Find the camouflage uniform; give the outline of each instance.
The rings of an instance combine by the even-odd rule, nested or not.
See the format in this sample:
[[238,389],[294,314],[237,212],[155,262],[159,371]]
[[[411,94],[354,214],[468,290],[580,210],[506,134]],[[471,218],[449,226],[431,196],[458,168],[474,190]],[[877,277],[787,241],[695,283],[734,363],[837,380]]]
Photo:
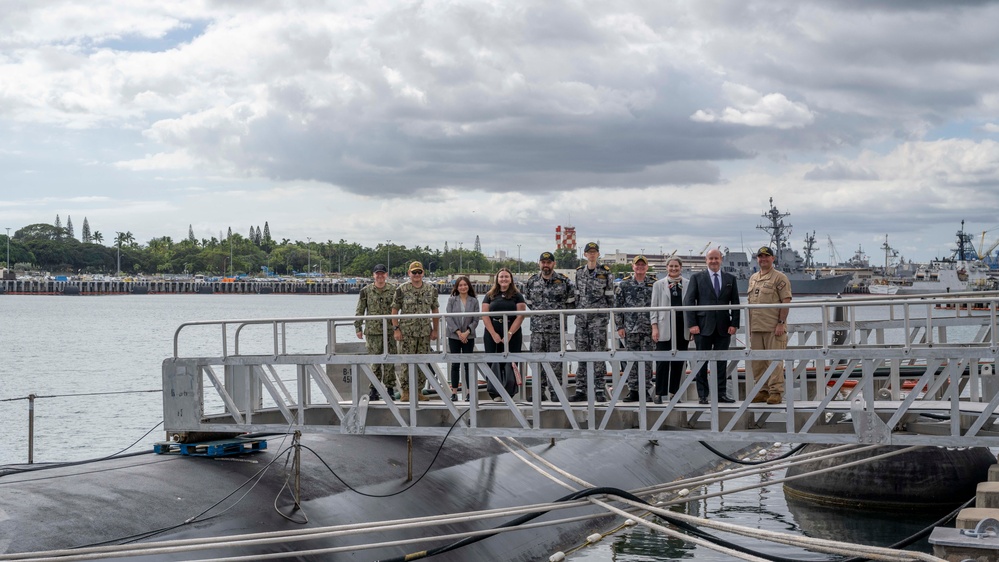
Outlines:
[[[618,312],[614,315],[617,329],[625,329],[625,348],[629,351],[653,351],[655,347],[652,337],[651,319],[649,312],[637,313],[626,313]],[[639,282],[632,276],[625,277],[616,289],[615,302],[615,308],[651,307],[652,289],[657,279],[654,275],[646,275],[643,281]],[[639,384],[638,361],[633,361],[627,375],[627,382],[631,391],[639,391]],[[653,370],[652,361],[645,362],[646,387],[651,387]]]
[[[373,284],[367,285],[360,290],[355,316],[376,315],[390,315],[396,286],[388,283],[380,290]],[[391,327],[391,320],[370,320],[366,321],[359,319],[354,322],[355,332],[362,332],[365,337],[366,352],[370,355],[384,355],[384,325],[388,326],[388,353],[396,353],[396,348]],[[372,364],[372,370],[375,376],[390,390],[395,387],[395,380],[391,367],[380,364]]]
[[[437,289],[425,281],[420,288],[416,288],[411,282],[407,281],[396,289],[392,303],[392,308],[398,310],[400,315],[436,313],[439,309],[439,301]],[[430,337],[432,330],[432,321],[428,318],[400,318],[399,323],[402,333],[402,341],[398,343],[399,354],[430,354]],[[409,392],[409,379],[408,364],[398,364],[396,374],[403,392]],[[426,382],[426,377],[417,367],[418,388],[421,392]]]
[[[541,273],[534,274],[524,285],[524,296],[530,310],[562,310],[575,308],[575,289],[568,276],[554,271],[552,277],[546,280]],[[561,352],[561,340],[560,317],[556,314],[540,315],[530,317],[531,334],[530,339],[530,348],[532,352]],[[535,374],[535,380],[539,382],[542,394],[549,385],[549,381],[539,364],[538,370]],[[563,380],[563,362],[550,362],[553,373],[560,384]]]
[[[577,268],[575,277],[576,299],[576,308],[612,308],[614,304],[614,277],[609,267],[605,265],[599,265],[591,272],[585,264]],[[607,332],[609,321],[608,314],[577,314],[575,318],[575,351],[591,352],[596,351],[603,352],[607,351]],[[603,393],[605,388],[606,365],[604,361],[592,362],[594,374],[594,390]],[[576,376],[576,394],[585,394],[588,377],[589,363],[581,361],[578,366]]]

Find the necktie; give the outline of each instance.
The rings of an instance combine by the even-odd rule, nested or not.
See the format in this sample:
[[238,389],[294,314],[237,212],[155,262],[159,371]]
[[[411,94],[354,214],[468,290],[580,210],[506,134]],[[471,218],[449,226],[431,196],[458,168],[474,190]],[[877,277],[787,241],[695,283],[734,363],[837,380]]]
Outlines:
[[721,288],[720,283],[719,274],[717,273],[713,273],[713,278],[714,288],[717,297],[720,297]]

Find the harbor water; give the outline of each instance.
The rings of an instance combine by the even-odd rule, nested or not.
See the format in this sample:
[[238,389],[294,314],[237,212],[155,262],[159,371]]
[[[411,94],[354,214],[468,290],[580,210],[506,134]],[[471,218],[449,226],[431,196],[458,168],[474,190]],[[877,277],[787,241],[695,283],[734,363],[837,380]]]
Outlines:
[[[36,463],[72,461],[112,455],[135,444],[129,451],[148,450],[165,436],[156,427],[162,420],[161,362],[173,353],[173,333],[183,321],[352,315],[357,296],[341,295],[132,295],[110,296],[6,296],[0,298],[0,466],[27,461],[28,395],[35,394],[34,459]],[[887,514],[860,514],[787,502],[780,485],[766,483],[784,475],[781,471],[714,484],[693,494],[764,483],[762,488],[691,502],[685,511],[755,528],[882,545],[892,544],[936,519],[933,515],[898,517]],[[569,561],[727,560],[731,558],[637,526],[608,537],[598,543],[569,554]],[[804,560],[825,560],[827,556],[720,534],[725,538],[772,554]],[[182,355],[219,354],[207,341],[217,346],[218,334],[203,343],[190,338],[182,341]],[[351,326],[342,326],[336,336],[343,341],[357,341]],[[765,456],[774,457],[789,449],[786,444],[766,451]],[[929,552],[925,541],[918,549]]]

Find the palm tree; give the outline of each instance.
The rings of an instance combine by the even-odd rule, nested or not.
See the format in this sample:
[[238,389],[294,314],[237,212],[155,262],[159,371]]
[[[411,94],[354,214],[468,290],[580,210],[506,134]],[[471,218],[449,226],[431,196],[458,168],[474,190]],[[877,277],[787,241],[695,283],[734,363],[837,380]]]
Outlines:
[[133,234],[129,231],[124,232],[116,232],[115,243],[117,247],[117,275],[120,276],[121,270],[121,247],[123,243],[130,246],[134,246],[135,240]]
[[91,235],[91,239],[94,243],[98,243],[99,244],[103,242],[103,236],[101,232],[95,230]]
[[123,244],[129,246],[134,244],[135,240],[133,234],[129,231],[124,232],[116,232],[115,244],[120,247]]

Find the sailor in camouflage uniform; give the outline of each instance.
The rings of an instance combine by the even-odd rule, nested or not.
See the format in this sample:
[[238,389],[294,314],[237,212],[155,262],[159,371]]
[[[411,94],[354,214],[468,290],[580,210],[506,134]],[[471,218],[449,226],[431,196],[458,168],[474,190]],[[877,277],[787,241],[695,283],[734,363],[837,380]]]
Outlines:
[[[424,269],[420,262],[414,260],[408,268],[410,280],[396,288],[392,304],[392,315],[437,313],[439,309],[439,297],[435,287],[423,282]],[[429,343],[438,338],[439,318],[418,318],[408,319],[401,317],[394,321],[394,338],[399,344],[399,354],[427,354],[431,352]],[[401,401],[409,401],[409,364],[398,364],[397,374],[402,390]],[[426,377],[417,365],[416,370],[418,381],[417,396],[419,400],[430,400],[422,393],[422,389],[426,382]]]
[[[555,258],[552,253],[547,251],[542,253],[539,259],[539,272],[530,277],[524,287],[524,294],[528,307],[532,310],[564,310],[574,308],[575,298],[575,289],[569,278],[562,274],[554,271]],[[560,326],[560,317],[556,314],[530,316],[531,333],[530,340],[530,348],[532,352],[561,352],[561,335],[565,326]],[[546,390],[549,386],[549,378],[540,366],[535,374],[535,380],[540,380],[540,391],[542,400],[546,400]],[[560,385],[563,381],[563,365],[560,361],[550,363],[553,372]],[[552,391],[551,400],[558,401],[557,395]]]
[[[650,307],[653,286],[657,279],[654,275],[647,275],[648,261],[643,255],[634,257],[632,266],[634,275],[625,277],[617,287],[615,298],[615,308],[627,308]],[[618,336],[625,340],[625,348],[629,351],[653,351],[655,347],[652,337],[652,328],[649,312],[629,313],[616,312],[615,319]],[[627,376],[627,383],[630,390],[623,400],[626,402],[635,402],[639,400],[639,376],[638,361],[632,361]],[[653,371],[652,361],[645,362],[644,370],[647,387],[651,387]]]
[[[599,247],[595,242],[589,242],[583,247],[587,263],[577,268],[575,275],[576,309],[595,308],[612,308],[614,304],[614,277],[609,267],[605,265],[598,265]],[[577,314],[575,320],[575,350],[583,352],[607,352],[607,345],[609,317],[605,312],[601,314]],[[605,401],[605,379],[607,371],[605,361],[584,362],[580,360],[577,370],[575,383],[577,392],[568,399],[572,402],[587,401],[587,383],[592,363],[593,384],[596,401]]]
[[[376,264],[373,269],[374,283],[367,285],[360,290],[355,316],[361,317],[366,315],[379,316],[393,314],[391,305],[397,286],[387,283],[387,267],[382,264]],[[385,353],[385,327],[390,321],[380,319],[364,321],[359,319],[354,322],[357,339],[365,339],[366,352],[370,355],[381,355]],[[372,364],[372,372],[386,387],[390,395],[394,393],[395,379],[392,367],[381,364]],[[369,385],[369,400],[379,400],[380,396],[374,385]],[[389,333],[387,353],[395,353],[396,345],[394,338]]]

